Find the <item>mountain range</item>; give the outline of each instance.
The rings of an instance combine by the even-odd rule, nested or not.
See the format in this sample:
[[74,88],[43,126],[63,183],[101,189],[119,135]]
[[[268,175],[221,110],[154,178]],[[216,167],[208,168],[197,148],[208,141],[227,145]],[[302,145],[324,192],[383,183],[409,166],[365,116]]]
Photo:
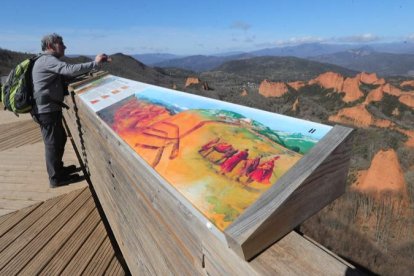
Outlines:
[[374,72],[381,76],[414,76],[414,54],[402,54],[378,52],[368,47],[355,49],[335,53],[310,57],[309,59],[324,63],[328,63],[337,65],[357,71]]
[[[289,56],[302,58],[339,65],[354,70],[361,71],[374,72],[381,76],[387,76],[402,75],[409,76],[413,75],[412,61],[414,58],[414,43],[410,42],[399,42],[395,43],[389,43],[362,45],[360,44],[335,44],[313,43],[307,43],[294,46],[276,47],[247,52],[239,52],[221,53],[213,55],[201,55],[179,56],[171,54],[155,54],[133,55],[135,58],[148,65],[159,67],[175,67],[200,72],[212,70],[220,66],[227,61],[246,59],[254,57],[269,56],[276,56],[285,57]],[[362,51],[370,51],[370,56],[366,56],[356,60],[349,60],[348,56]],[[403,68],[399,68],[399,63],[404,63]]]

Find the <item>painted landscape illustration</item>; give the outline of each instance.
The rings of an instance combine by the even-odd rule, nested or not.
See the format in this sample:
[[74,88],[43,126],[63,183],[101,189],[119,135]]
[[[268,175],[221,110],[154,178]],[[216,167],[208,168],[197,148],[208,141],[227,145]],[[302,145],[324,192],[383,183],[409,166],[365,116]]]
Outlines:
[[[222,231],[288,170],[326,134],[330,127],[282,116],[277,120],[279,115],[181,93],[148,88],[98,112],[99,116],[149,164],[163,177],[181,193],[214,224]],[[297,125],[299,129],[295,132],[284,132],[275,128],[278,125],[291,128]],[[256,114],[257,119],[246,117],[242,114]],[[306,129],[309,136],[301,134],[300,128]],[[265,121],[273,126],[261,124],[259,120]],[[314,135],[317,127],[318,135]]]

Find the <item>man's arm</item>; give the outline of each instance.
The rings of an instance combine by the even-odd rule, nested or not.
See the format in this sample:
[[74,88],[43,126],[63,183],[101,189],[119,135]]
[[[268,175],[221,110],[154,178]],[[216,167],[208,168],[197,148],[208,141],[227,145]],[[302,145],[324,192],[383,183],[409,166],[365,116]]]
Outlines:
[[50,59],[48,66],[48,70],[54,73],[55,73],[66,76],[74,76],[82,74],[88,72],[93,69],[99,67],[99,65],[103,63],[108,61],[108,57],[103,54],[101,54],[96,56],[95,61],[77,64],[69,64],[60,60],[56,58]]

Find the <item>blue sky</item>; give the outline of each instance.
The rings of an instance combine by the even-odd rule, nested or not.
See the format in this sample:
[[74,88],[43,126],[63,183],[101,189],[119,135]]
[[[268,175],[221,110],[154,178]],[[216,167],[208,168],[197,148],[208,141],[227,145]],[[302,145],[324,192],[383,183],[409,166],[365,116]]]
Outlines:
[[235,51],[247,51],[264,48],[291,45],[307,42],[342,43],[408,41],[414,41],[414,1],[370,0],[311,0],[307,1],[269,0],[215,0],[205,1],[193,0],[189,1],[179,0],[161,1],[157,0],[145,1],[102,1],[89,0],[53,1],[45,0],[40,2],[27,0],[13,1],[2,0],[0,4],[2,12],[0,18],[0,48],[36,53],[40,51],[40,39],[44,34],[56,32],[62,35],[67,46],[66,54],[94,54],[104,52],[110,54],[118,52],[129,54],[154,53],[158,52],[184,55],[201,54],[210,54]]

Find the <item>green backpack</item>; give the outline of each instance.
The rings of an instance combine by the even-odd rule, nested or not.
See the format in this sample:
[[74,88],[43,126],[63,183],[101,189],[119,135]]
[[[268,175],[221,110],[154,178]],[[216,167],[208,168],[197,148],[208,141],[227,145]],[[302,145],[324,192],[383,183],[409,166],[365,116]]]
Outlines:
[[27,113],[31,111],[34,103],[33,94],[33,89],[32,72],[33,66],[35,62],[41,55],[38,55],[23,61],[14,68],[10,73],[6,81],[1,89],[1,100],[4,106],[4,110],[8,110],[14,112],[16,115],[20,113]]

